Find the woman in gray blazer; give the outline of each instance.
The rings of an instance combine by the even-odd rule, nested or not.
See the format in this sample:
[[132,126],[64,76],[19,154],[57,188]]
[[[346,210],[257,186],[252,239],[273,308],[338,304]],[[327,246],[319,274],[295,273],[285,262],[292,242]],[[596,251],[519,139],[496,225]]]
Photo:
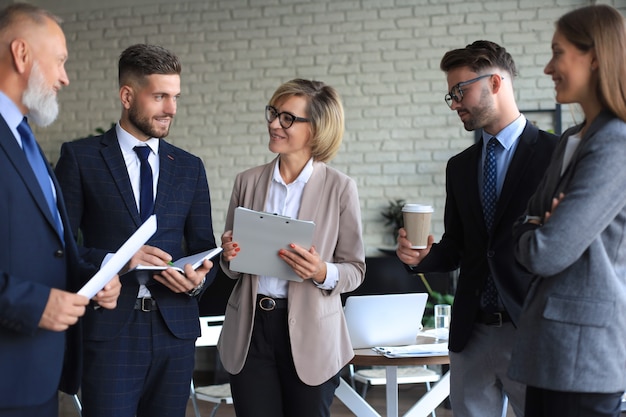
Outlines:
[[[330,408],[339,379],[339,371],[352,358],[353,353],[342,310],[340,294],[356,289],[363,281],[365,269],[364,250],[361,235],[361,218],[356,184],[353,180],[325,164],[338,152],[344,129],[343,107],[336,90],[320,82],[296,79],[281,85],[271,99],[265,113],[269,134],[269,150],[279,155],[270,163],[247,170],[237,176],[230,201],[222,243],[221,265],[227,276],[238,280],[228,302],[225,320],[218,347],[223,366],[229,372],[236,415],[240,417],[315,417],[330,416]],[[241,249],[232,239],[234,209],[239,206],[315,222],[315,231],[311,248],[292,245],[292,250],[282,250],[276,254],[302,278],[303,282],[287,281],[275,277],[236,273],[229,269],[229,263]]]
[[544,178],[528,205],[526,216],[515,226],[516,254],[518,261],[535,275],[523,310],[510,369],[510,377],[527,384],[526,416],[618,416],[621,396],[626,388],[626,58],[626,24],[623,16],[610,6],[598,5],[580,8],[562,16],[557,22],[552,44],[553,56],[544,70],[555,82],[556,98],[559,103],[579,103],[584,113],[584,123],[565,131]]

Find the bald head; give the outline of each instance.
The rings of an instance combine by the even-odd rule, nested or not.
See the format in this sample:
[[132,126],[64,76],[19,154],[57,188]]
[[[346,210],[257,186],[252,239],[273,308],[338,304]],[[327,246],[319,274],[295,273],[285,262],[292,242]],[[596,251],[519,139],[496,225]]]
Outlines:
[[62,20],[48,11],[26,3],[16,3],[0,10],[0,38],[3,42],[9,42],[15,38],[25,36],[32,27],[42,26],[46,24],[49,19],[59,25]]

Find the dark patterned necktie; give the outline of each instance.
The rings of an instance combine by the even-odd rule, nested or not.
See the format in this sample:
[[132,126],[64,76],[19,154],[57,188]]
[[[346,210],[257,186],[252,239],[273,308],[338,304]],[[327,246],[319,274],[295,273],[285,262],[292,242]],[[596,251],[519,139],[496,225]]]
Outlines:
[[495,153],[495,149],[499,142],[495,137],[492,137],[487,145],[483,176],[483,205],[485,222],[488,230],[491,231],[495,214],[497,198],[497,165]]
[[[497,165],[495,153],[495,149],[499,142],[495,137],[492,137],[487,144],[483,176],[483,206],[485,223],[489,232],[491,233],[495,214],[497,199]],[[491,312],[498,311],[498,293],[492,275],[489,273],[481,297],[481,306],[484,311]]]
[[151,149],[147,146],[137,146],[133,148],[140,160],[141,165],[140,170],[140,215],[142,222],[146,221],[148,217],[152,214],[154,205],[153,188],[153,179],[152,170],[148,159]]
[[62,241],[63,239],[63,227],[53,191],[50,176],[44,159],[35,140],[34,135],[25,117],[16,128],[21,137],[23,150],[35,175],[41,189],[45,197],[49,209],[55,224],[55,227]]

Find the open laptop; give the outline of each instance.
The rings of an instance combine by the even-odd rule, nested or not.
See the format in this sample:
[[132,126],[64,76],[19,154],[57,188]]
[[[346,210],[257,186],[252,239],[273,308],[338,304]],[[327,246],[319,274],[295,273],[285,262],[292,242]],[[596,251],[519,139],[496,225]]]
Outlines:
[[346,300],[344,312],[352,344],[354,349],[368,348],[380,346],[398,346],[415,344],[417,335],[421,328],[421,323],[428,297],[428,293],[404,293],[400,294],[393,294],[350,296]]

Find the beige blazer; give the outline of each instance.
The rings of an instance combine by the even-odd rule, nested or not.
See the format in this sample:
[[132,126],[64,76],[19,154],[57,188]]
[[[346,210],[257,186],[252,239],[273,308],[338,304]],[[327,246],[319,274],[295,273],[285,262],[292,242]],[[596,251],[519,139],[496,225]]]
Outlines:
[[[305,383],[312,386],[320,385],[339,372],[354,357],[342,309],[340,294],[354,290],[363,282],[365,271],[365,259],[358,194],[355,182],[347,176],[321,162],[314,162],[312,175],[304,189],[298,219],[315,221],[313,244],[323,260],[334,263],[339,270],[339,281],[332,291],[318,289],[310,279],[300,282],[289,282],[288,293],[288,324],[293,358],[298,376]],[[218,344],[218,348],[223,365],[230,374],[238,374],[243,367],[248,353],[254,320],[258,281],[259,276],[229,271],[227,263],[222,262],[222,268],[229,277],[238,280],[228,301],[225,321]],[[239,206],[263,211],[274,167],[277,162],[277,158],[268,164],[250,169],[237,175],[234,185],[226,220],[225,230],[232,230],[235,207]]]

